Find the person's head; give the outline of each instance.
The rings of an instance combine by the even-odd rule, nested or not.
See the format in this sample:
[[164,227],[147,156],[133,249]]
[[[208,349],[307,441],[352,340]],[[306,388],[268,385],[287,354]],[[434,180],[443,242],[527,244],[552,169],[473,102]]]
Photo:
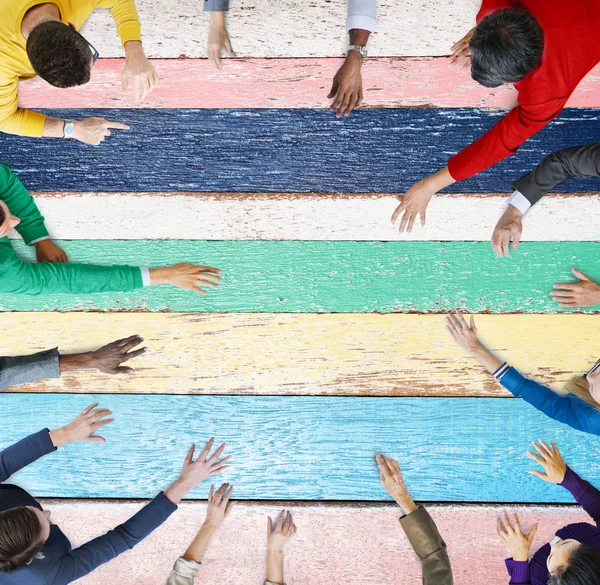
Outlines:
[[27,39],[26,50],[32,66],[36,74],[55,87],[66,88],[86,84],[90,79],[92,65],[95,58],[90,45],[86,39],[72,27],[57,21],[46,21],[34,27]]
[[569,381],[565,387],[565,390],[581,399],[600,412],[600,361],[585,377],[578,376]]
[[584,544],[572,539],[563,540],[556,538],[551,544],[551,551],[547,561],[547,567],[550,574],[548,585],[600,585],[600,553],[592,544]]
[[473,80],[486,87],[494,88],[506,83],[513,83],[522,79],[537,67],[542,57],[544,42],[542,29],[533,16],[526,11],[514,9],[504,9],[495,12],[484,18],[476,28],[470,41],[471,65],[471,73]]
[[32,562],[35,557],[42,549],[50,533],[50,512],[40,510],[32,506],[22,506],[0,512],[0,573],[9,573],[24,567]]
[[20,223],[20,219],[17,217],[11,214],[7,206],[4,202],[0,200],[0,237],[6,237],[11,230]]

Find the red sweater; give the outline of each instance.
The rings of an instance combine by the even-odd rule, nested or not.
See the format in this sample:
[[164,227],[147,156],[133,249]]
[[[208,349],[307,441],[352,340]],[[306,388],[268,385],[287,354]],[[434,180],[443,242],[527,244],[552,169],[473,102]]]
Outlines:
[[571,94],[585,75],[600,61],[600,0],[483,0],[477,19],[478,23],[492,12],[507,8],[515,8],[528,11],[541,26],[544,36],[544,49],[540,65],[522,80],[514,84],[518,92],[518,106],[513,109],[482,137],[450,159],[447,166],[454,180],[461,181],[482,171],[516,152],[521,144],[540,130],[560,114]]

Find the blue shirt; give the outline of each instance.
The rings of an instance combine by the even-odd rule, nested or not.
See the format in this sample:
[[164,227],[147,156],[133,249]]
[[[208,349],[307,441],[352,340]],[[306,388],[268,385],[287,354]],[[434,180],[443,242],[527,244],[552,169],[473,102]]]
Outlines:
[[[103,564],[135,546],[168,518],[178,508],[161,492],[148,504],[128,520],[102,536],[96,538],[75,549],[72,548],[68,539],[56,525],[51,525],[50,535],[43,548],[40,555],[25,567],[11,573],[0,573],[0,585],[66,585],[84,576]],[[13,474],[42,457],[56,450],[50,438],[48,428],[31,435],[0,452],[0,482],[4,482]],[[34,506],[41,510],[41,506],[31,495],[21,488],[3,483],[0,487],[0,512],[9,509],[20,506]]]
[[526,379],[515,369],[505,364],[493,374],[501,383],[501,384],[515,396],[520,397],[551,418],[568,425],[575,429],[595,435],[600,435],[600,412],[579,398],[571,394],[560,396],[550,389],[532,380]]

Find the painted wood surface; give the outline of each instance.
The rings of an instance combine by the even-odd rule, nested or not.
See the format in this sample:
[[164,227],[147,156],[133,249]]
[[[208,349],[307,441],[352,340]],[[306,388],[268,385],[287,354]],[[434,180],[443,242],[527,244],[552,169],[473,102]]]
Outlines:
[[[4,313],[0,319],[3,329],[11,334],[3,337],[0,354],[18,355],[58,346],[62,353],[75,353],[93,350],[114,339],[136,333],[142,336],[149,352],[130,364],[136,368],[136,376],[111,376],[90,372],[65,373],[61,379],[14,387],[10,391],[32,392],[212,394],[423,396],[513,396],[449,338],[442,315],[314,314],[170,314],[123,313],[115,314],[80,313]],[[588,371],[598,358],[600,343],[600,316],[566,315],[478,315],[477,322],[481,339],[490,350],[529,377],[558,389],[573,376]]]
[[[206,553],[197,582],[239,585],[243,574],[245,583],[261,583],[266,575],[265,530],[267,515],[274,516],[284,506],[292,511],[299,532],[285,550],[285,581],[301,585],[340,585],[422,585],[420,564],[398,522],[399,508],[394,506],[281,503],[281,505],[238,502],[228,519],[214,536]],[[494,506],[478,506],[432,505],[427,507],[447,545],[456,585],[471,585],[475,583],[503,583],[509,581],[504,564],[507,553],[495,530],[495,523],[505,509]],[[175,559],[185,551],[205,517],[205,503],[184,502],[165,524],[134,549],[79,581],[80,585],[112,585],[123,582],[132,585],[163,585]],[[42,501],[44,507],[51,510],[53,519],[77,546],[110,529],[136,512],[142,504],[95,501],[49,501]],[[553,538],[556,530],[569,523],[589,521],[589,517],[579,508],[570,506],[534,507],[515,506],[507,509],[517,511],[526,529],[538,520],[539,529],[532,547],[533,551]]]
[[[209,61],[202,59],[171,59],[154,61],[161,83],[139,106],[143,108],[326,108],[332,102],[327,98],[335,73],[342,63],[341,59],[249,59],[228,60],[223,70],[217,70]],[[472,107],[511,108],[516,105],[517,91],[510,85],[490,91],[474,82],[468,69],[452,66],[446,57],[432,58],[368,58],[362,70],[364,93],[363,107]],[[83,108],[91,106],[101,108],[135,108],[132,91],[122,92],[120,78],[125,61],[121,59],[100,59],[94,67],[90,84],[70,89],[56,89],[38,78],[21,83],[19,97],[22,106],[32,108]],[[600,66],[585,77],[568,102],[568,107],[599,107]],[[175,84],[179,91],[172,91]]]
[[[299,3],[294,0],[241,0],[231,4],[228,20],[228,27],[233,46],[239,56],[264,57],[301,57],[342,55],[346,51],[348,37],[346,31],[347,0],[316,0],[309,3]],[[369,54],[380,56],[419,56],[448,54],[452,44],[464,36],[475,23],[475,17],[481,0],[459,0],[441,3],[430,0],[409,0],[400,6],[392,0],[379,0],[377,4],[378,20],[376,32],[369,41]],[[149,56],[162,58],[205,57],[209,17],[202,10],[202,4],[191,0],[180,0],[174,4],[168,0],[137,0],[146,52]],[[115,25],[108,11],[97,11],[81,31],[99,50],[102,56],[110,57],[122,56],[123,50],[115,31]]]
[[[490,241],[495,225],[507,206],[507,195],[442,195],[433,199],[427,211],[427,224],[423,228],[418,221],[411,234],[401,234],[389,220],[398,203],[396,196],[389,194],[360,195],[356,194],[216,193],[41,193],[33,194],[53,237],[60,239],[101,239],[273,240],[430,241]],[[598,241],[600,230],[596,224],[582,218],[600,216],[600,195],[577,193],[548,195],[528,213],[524,223],[523,241]],[[152,218],[169,218],[169,221],[153,221]],[[10,237],[19,238],[14,231]]]
[[[423,177],[445,166],[449,157],[481,135],[503,116],[502,112],[469,108],[464,109],[399,108],[360,111],[344,120],[337,120],[330,111],[305,109],[201,110],[47,110],[58,117],[78,118],[94,115],[131,124],[129,132],[116,132],[97,150],[76,141],[45,141],[4,135],[0,152],[0,160],[17,170],[28,189],[42,191],[86,191],[321,192],[403,192]],[[568,109],[555,121],[525,144],[517,155],[503,161],[490,170],[448,189],[460,193],[509,192],[511,183],[539,163],[542,157],[557,149],[597,141],[598,110],[592,109]],[[585,192],[599,189],[596,179],[565,181],[557,190],[563,192]]]
[[[67,311],[71,310],[207,312],[442,312],[459,308],[474,312],[530,312],[547,313],[562,312],[548,294],[555,282],[572,281],[571,266],[579,267],[595,280],[600,280],[597,258],[600,254],[600,242],[523,242],[517,253],[501,260],[495,256],[488,242],[382,242],[188,241],[123,241],[87,240],[59,242],[73,262],[161,266],[183,261],[218,267],[223,270],[220,288],[204,295],[167,286],[149,287],[126,293],[102,293],[90,295],[0,295],[0,310],[23,311]],[[33,251],[21,242],[15,247],[25,259],[33,259]]]
[[[587,481],[600,483],[600,439],[553,421],[521,400],[489,398],[421,398],[213,396],[128,395],[0,394],[0,410],[11,424],[3,429],[0,441],[1,449],[33,431],[65,425],[87,405],[96,401],[112,409],[116,422],[102,432],[108,444],[89,443],[73,444],[33,464],[10,479],[39,497],[100,498],[143,498],[152,497],[176,478],[190,445],[212,437],[227,444],[227,452],[233,455],[230,466],[219,479],[235,484],[238,499],[285,500],[367,500],[386,501],[390,497],[382,492],[374,456],[381,451],[404,460],[404,476],[416,499],[424,501],[555,503],[572,502],[572,495],[529,474],[533,462],[525,455],[534,439],[556,440],[566,461],[576,470],[584,470]],[[189,494],[192,499],[203,496],[206,489],[196,489]]]

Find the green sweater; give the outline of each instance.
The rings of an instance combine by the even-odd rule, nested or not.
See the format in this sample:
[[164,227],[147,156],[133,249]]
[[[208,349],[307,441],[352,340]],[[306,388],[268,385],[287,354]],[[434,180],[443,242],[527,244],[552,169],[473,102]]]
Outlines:
[[[21,260],[15,252],[8,237],[0,238],[0,293],[13,293],[33,295],[62,293],[83,294],[101,292],[127,292],[144,286],[140,267],[123,265],[105,266],[70,263],[32,263]],[[27,244],[49,235],[44,223],[44,219],[31,196],[14,173],[6,166],[0,164],[0,200],[4,201],[11,213],[22,221],[15,228]]]

